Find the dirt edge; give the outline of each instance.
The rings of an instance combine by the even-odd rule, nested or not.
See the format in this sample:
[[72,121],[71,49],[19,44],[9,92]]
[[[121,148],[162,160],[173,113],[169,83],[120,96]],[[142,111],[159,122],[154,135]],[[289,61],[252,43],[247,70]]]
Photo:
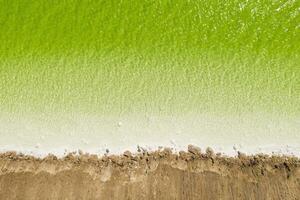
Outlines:
[[80,151],[69,154],[61,158],[52,155],[42,158],[9,152],[0,154],[0,199],[57,199],[144,199],[197,199],[201,198],[220,199],[300,199],[300,159],[296,157],[260,154],[248,156],[239,152],[237,157],[230,157],[214,153],[211,148],[207,148],[205,152],[193,145],[189,145],[187,151],[173,152],[169,147],[150,152],[140,148],[136,154],[126,151],[121,155],[108,155],[101,156],[86,154]]

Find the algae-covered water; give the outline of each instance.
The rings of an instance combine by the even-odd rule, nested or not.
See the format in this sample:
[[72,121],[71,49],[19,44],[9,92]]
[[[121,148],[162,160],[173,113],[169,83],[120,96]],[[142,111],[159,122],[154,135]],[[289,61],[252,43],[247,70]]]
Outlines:
[[[0,0],[0,102],[1,122],[0,135],[2,134],[1,146],[19,146],[14,148],[32,148],[36,146],[53,146],[57,137],[74,139],[68,140],[62,139],[57,147],[88,145],[91,138],[102,138],[102,142],[93,140],[95,149],[99,146],[135,146],[141,139],[144,144],[159,144],[162,137],[162,144],[167,145],[175,138],[179,141],[170,143],[182,144],[191,143],[213,145],[216,137],[215,147],[229,148],[235,144],[252,145],[259,140],[257,147],[267,145],[287,145],[300,143],[299,133],[300,101],[299,83],[300,75],[300,37],[299,10],[300,6],[298,1],[251,1],[233,0],[217,1],[160,0],[156,1],[90,1],[86,0],[44,1]],[[153,134],[153,141],[146,136]],[[191,137],[187,142],[182,137]],[[117,128],[121,123],[122,131]]]

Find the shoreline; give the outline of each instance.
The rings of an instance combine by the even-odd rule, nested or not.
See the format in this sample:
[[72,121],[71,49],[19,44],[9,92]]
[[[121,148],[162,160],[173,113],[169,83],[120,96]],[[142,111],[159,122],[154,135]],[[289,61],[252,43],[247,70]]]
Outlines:
[[209,147],[204,153],[197,147],[189,145],[188,151],[181,151],[177,154],[172,152],[170,148],[163,149],[151,152],[142,149],[136,154],[127,151],[120,155],[107,155],[100,157],[95,155],[85,154],[81,151],[77,154],[69,154],[62,158],[51,155],[41,158],[10,152],[0,154],[0,185],[2,189],[0,195],[1,199],[39,199],[45,197],[53,199],[79,198],[92,199],[102,198],[107,199],[151,199],[155,198],[162,199],[192,199],[207,198],[214,199],[220,197],[224,199],[236,198],[241,199],[271,199],[282,198],[286,199],[299,198],[300,192],[299,184],[300,178],[300,158],[285,156],[271,156],[259,154],[250,157],[240,152],[237,157],[229,157],[214,153]]

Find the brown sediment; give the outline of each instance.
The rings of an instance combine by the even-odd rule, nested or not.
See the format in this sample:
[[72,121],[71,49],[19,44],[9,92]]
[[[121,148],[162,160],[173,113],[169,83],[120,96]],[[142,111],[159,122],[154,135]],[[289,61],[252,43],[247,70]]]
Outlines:
[[199,149],[190,145],[187,152],[172,153],[168,148],[152,152],[143,151],[136,154],[127,151],[121,156],[109,155],[99,157],[95,155],[83,154],[70,154],[60,159],[52,155],[42,158],[37,158],[11,152],[0,154],[0,199],[105,199],[147,199],[246,199],[300,199],[300,159],[293,157],[259,155],[249,156],[239,153],[237,157],[227,157],[216,154],[209,148],[204,155]]

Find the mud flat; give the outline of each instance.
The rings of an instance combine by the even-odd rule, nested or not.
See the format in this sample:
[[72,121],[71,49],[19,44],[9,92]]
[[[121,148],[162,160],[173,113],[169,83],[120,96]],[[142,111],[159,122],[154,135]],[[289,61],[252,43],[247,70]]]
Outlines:
[[119,156],[111,155],[99,156],[80,153],[69,154],[62,158],[58,158],[52,155],[42,158],[38,158],[10,152],[0,154],[0,199],[129,199],[257,199],[300,199],[300,159],[294,157],[259,155],[247,156],[241,153],[236,157],[228,157],[215,154],[209,149],[203,154],[197,147],[189,146],[188,151],[184,152],[174,153],[169,149],[163,149],[152,152],[140,150],[138,154],[133,154],[128,151]]

